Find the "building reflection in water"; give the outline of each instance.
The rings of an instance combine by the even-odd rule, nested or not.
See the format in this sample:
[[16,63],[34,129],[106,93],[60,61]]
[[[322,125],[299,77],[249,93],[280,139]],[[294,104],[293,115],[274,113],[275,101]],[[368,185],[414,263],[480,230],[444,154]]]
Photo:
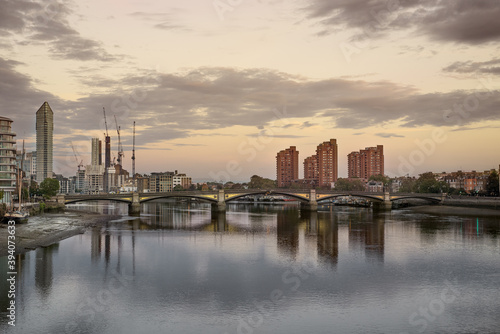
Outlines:
[[367,260],[384,261],[385,226],[385,214],[382,212],[378,212],[370,210],[358,210],[349,214],[349,245],[351,249],[363,249]]
[[47,298],[50,294],[52,286],[53,274],[53,257],[55,253],[57,253],[59,247],[58,243],[50,246],[41,248],[37,248],[35,252],[36,259],[35,266],[35,284],[38,291],[43,298]]
[[299,212],[297,208],[291,208],[286,210],[278,211],[277,216],[277,243],[278,251],[285,255],[288,255],[295,259],[297,258],[299,243],[299,225],[300,223]]
[[101,255],[101,237],[102,239],[101,229],[97,227],[94,227],[91,231],[91,260],[94,262],[99,260]]
[[104,240],[105,238],[105,259],[106,267],[107,269],[110,261],[111,249],[111,237],[108,231],[105,235]]
[[[332,262],[337,263],[338,259],[339,252],[338,247],[338,225],[333,215],[328,215],[320,214],[317,220],[317,227],[318,240],[317,238],[318,255],[322,257],[327,258]],[[327,219],[327,217],[331,217],[331,220]],[[317,211],[314,214],[318,215]]]
[[335,216],[331,215],[331,213],[320,212],[300,211],[301,219],[306,225],[306,240],[309,242],[315,243],[315,247],[317,251],[318,257],[322,258],[327,261],[336,264],[338,261],[339,252],[338,241],[338,225]]
[[143,203],[143,214],[144,222],[152,228],[171,229],[200,229],[202,225],[210,224],[210,211],[206,209],[204,204],[187,202],[182,202],[178,203],[174,202],[152,202]]

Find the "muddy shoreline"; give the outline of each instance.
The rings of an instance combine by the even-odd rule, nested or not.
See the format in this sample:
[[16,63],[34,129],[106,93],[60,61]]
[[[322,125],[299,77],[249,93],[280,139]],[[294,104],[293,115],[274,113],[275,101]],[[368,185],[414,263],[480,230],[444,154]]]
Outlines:
[[[87,211],[67,209],[60,213],[49,213],[38,216],[30,217],[33,222],[26,224],[20,224],[16,225],[15,233],[16,239],[16,254],[21,254],[40,247],[46,247],[75,235],[84,233],[89,228],[101,225],[105,225],[111,221],[123,217],[120,215],[108,215]],[[8,255],[8,233],[7,224],[0,224],[0,257]]]

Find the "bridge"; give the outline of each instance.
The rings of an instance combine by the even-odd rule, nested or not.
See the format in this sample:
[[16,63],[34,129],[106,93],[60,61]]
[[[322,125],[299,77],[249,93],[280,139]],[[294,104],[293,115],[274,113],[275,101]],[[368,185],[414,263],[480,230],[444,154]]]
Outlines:
[[313,189],[301,190],[274,189],[266,190],[249,190],[229,190],[207,191],[181,191],[157,193],[134,193],[112,194],[80,195],[58,195],[57,200],[59,203],[68,204],[85,201],[107,200],[127,203],[129,206],[129,214],[140,214],[141,210],[141,203],[166,198],[193,198],[212,203],[212,210],[221,212],[226,210],[226,203],[233,201],[242,197],[257,195],[279,195],[291,197],[301,202],[302,209],[312,211],[316,211],[318,206],[318,201],[326,200],[344,196],[348,196],[364,198],[373,202],[375,206],[390,210],[392,206],[392,202],[397,200],[412,199],[421,199],[436,203],[441,203],[445,198],[446,194],[432,194],[412,193],[408,194],[402,193],[391,194],[388,192],[348,192],[317,190]]

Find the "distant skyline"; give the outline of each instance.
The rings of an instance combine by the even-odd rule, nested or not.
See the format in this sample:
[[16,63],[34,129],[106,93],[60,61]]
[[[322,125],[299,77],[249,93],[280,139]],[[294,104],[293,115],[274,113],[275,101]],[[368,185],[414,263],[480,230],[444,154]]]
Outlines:
[[188,174],[195,180],[211,180],[213,175],[230,174],[233,181],[246,181],[254,174],[276,179],[276,153],[291,146],[297,146],[300,166],[306,157],[313,155],[318,144],[333,138],[338,139],[339,177],[347,177],[347,154],[368,147],[384,144],[385,172],[390,176],[422,173],[427,171],[488,170],[499,166],[500,115],[500,2],[492,0],[419,0],[377,0],[368,2],[360,0],[282,0],[128,1],[51,1],[3,0],[0,4],[0,115],[11,118],[19,149],[25,138],[27,151],[36,150],[35,113],[46,100],[54,112],[54,172],[68,176],[76,174],[77,166],[71,146],[72,142],[85,165],[90,164],[92,137],[103,139],[105,130],[102,108],[106,108],[113,157],[117,156],[116,115],[125,151],[124,168],[131,172],[132,124],[136,121],[136,168],[139,173],[177,170]]

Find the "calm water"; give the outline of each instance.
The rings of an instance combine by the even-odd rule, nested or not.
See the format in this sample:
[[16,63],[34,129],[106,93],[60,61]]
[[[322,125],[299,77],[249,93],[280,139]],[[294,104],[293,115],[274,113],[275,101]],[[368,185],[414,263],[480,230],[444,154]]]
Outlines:
[[[229,205],[227,214],[212,215],[208,204],[147,203],[140,219],[127,217],[66,240],[47,248],[39,249],[18,257],[17,298],[17,320],[15,329],[6,324],[7,292],[4,282],[0,293],[1,318],[0,330],[11,333],[317,333],[500,333],[500,219],[433,215],[403,210],[381,213],[362,208],[326,208],[317,213],[304,213],[295,205]],[[126,205],[101,203],[79,206],[109,213],[126,212]],[[5,283],[6,258],[0,260],[0,277]]]

